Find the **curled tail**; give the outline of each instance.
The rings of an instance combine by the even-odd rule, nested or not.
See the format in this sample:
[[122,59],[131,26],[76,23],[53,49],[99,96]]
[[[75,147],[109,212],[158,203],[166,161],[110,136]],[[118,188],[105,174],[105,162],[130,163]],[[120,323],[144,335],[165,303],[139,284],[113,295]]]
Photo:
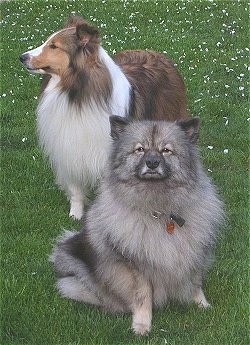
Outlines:
[[57,240],[49,259],[54,264],[54,268],[57,276],[57,288],[62,296],[72,299],[88,303],[99,305],[100,303],[96,293],[96,287],[91,278],[89,266],[84,260],[87,254],[85,250],[85,245],[80,232],[66,231]]

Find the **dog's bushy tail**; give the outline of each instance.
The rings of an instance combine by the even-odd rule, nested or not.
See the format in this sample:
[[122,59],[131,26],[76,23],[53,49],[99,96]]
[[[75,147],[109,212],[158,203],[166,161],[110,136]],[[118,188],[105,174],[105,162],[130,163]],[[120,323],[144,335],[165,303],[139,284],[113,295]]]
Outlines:
[[[81,252],[81,240],[80,233],[66,230],[57,240],[49,259],[53,263],[54,267],[57,277],[57,288],[62,296],[65,297],[80,301],[87,301],[87,287],[92,288],[91,283],[89,277],[89,273],[87,268],[84,262],[78,254]],[[93,304],[93,297],[91,293],[91,301]]]
[[78,237],[79,233],[71,231],[65,230],[63,234],[57,238],[56,242],[53,249],[52,253],[49,258],[49,259],[54,265],[55,271],[57,275],[58,278],[63,277],[70,276],[74,275],[75,271],[75,262],[74,262],[76,258],[72,255],[73,249],[73,244]]

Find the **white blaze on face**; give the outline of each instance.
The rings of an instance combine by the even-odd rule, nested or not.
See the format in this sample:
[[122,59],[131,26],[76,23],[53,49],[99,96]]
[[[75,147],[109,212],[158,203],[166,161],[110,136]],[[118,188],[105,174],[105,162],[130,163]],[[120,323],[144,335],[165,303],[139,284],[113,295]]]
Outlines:
[[44,46],[46,45],[47,41],[45,43],[38,47],[32,50],[28,51],[25,53],[23,54],[29,54],[30,57],[35,57],[41,54]]

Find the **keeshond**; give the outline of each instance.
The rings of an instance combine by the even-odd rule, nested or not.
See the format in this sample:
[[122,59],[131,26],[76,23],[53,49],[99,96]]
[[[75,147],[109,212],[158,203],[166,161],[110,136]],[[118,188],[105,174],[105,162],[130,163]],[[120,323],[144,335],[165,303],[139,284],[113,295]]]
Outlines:
[[108,166],[96,199],[87,212],[82,231],[78,232],[67,231],[58,239],[51,256],[58,277],[57,286],[62,296],[103,307],[113,311],[132,312],[132,328],[136,334],[145,334],[151,329],[152,308],[165,305],[170,299],[185,303],[194,302],[203,307],[209,306],[202,289],[203,280],[211,260],[211,256],[218,233],[218,229],[223,217],[223,208],[212,183],[202,168],[196,144],[199,131],[199,118],[195,117],[182,121],[171,122],[161,121],[129,121],[114,115],[110,119],[113,142]]

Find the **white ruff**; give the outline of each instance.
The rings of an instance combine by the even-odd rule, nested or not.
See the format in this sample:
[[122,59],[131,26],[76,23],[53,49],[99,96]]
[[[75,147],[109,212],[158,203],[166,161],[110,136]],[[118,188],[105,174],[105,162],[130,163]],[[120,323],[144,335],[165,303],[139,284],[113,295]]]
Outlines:
[[78,198],[79,202],[83,201],[86,187],[89,186],[93,187],[101,175],[107,160],[111,139],[110,138],[110,132],[109,115],[116,115],[125,116],[128,111],[130,99],[130,84],[120,69],[107,54],[101,46],[99,52],[100,59],[107,67],[110,73],[113,87],[113,91],[106,111],[102,109],[99,104],[89,101],[80,108],[73,104],[69,104],[67,93],[62,93],[59,86],[60,78],[54,74],[45,90],[38,107],[38,131],[40,143],[51,162],[56,174],[57,182],[66,192],[71,200],[72,196],[72,189],[83,194]]
[[57,182],[64,187],[68,185],[74,185],[77,187],[91,185],[92,187],[100,176],[106,161],[110,141],[109,136],[109,115],[96,107],[91,108],[88,106],[79,111],[78,107],[68,105],[68,99],[66,94],[60,94],[60,91],[54,89],[45,94],[38,108],[38,130],[41,145],[48,156],[55,170],[57,178]]

